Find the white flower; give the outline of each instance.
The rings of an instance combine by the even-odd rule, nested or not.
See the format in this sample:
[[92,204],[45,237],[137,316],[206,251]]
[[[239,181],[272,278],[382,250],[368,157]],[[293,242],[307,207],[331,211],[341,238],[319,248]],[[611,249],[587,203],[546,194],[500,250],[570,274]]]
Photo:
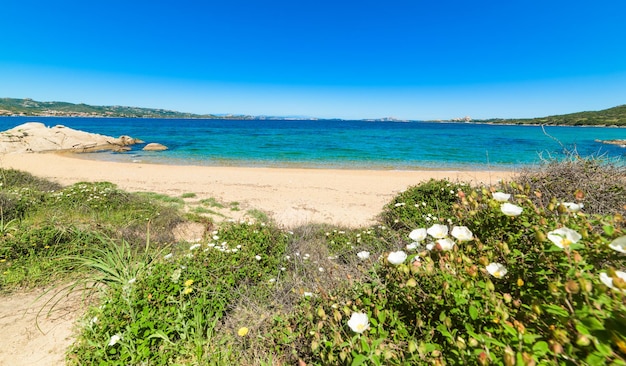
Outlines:
[[202,245],[200,244],[195,244],[191,246],[190,246],[189,250],[192,251],[199,248]]
[[132,284],[136,282],[136,278],[132,278],[130,279],[129,279],[127,283],[130,284]]
[[271,278],[270,280],[269,278],[269,283],[273,283],[277,281],[276,280],[275,278]]
[[582,237],[580,234],[573,230],[566,227],[563,227],[552,231],[547,233],[547,238],[551,241],[557,246],[563,249],[567,250],[571,244],[578,242]]
[[362,260],[365,260],[369,258],[370,254],[370,252],[366,251],[362,251],[357,253],[357,257]]
[[431,226],[431,227],[427,229],[427,233],[434,238],[438,239],[442,239],[448,236],[448,226],[439,224],[435,224]]
[[494,192],[493,194],[492,192],[492,196],[496,201],[500,202],[504,202],[508,201],[511,195],[501,192]]
[[523,211],[522,207],[509,203],[504,203],[501,205],[501,209],[502,213],[508,216],[519,216],[522,212]]
[[451,250],[454,248],[455,244],[452,240],[448,238],[443,238],[445,239],[440,239],[436,241],[436,243],[441,250],[444,251]]
[[573,212],[577,212],[581,210],[584,206],[583,203],[564,202],[563,201],[563,206],[565,206],[568,211]]
[[258,262],[259,261],[262,259],[260,255],[256,255],[255,258]]
[[622,253],[626,254],[626,236],[622,236],[612,241],[609,245],[610,248],[621,253]]
[[351,316],[347,323],[351,330],[357,333],[362,333],[369,328],[369,322],[367,314],[359,312],[354,312]]
[[391,264],[398,265],[402,263],[406,260],[407,256],[407,254],[403,251],[397,251],[395,252],[391,252],[388,256],[388,260]]
[[493,263],[493,262],[486,266],[486,268],[489,274],[499,279],[504,277],[507,273],[508,271],[505,266],[499,263]]
[[326,270],[322,267],[319,267],[318,270],[319,272],[323,272]]
[[420,243],[418,242],[413,242],[411,243],[406,245],[405,248],[408,250],[413,250],[417,249],[420,245]]
[[118,341],[122,339],[122,337],[119,333],[112,336],[111,337],[109,341],[108,346],[112,346],[116,344]]
[[450,234],[460,242],[467,241],[469,241],[473,239],[473,233],[465,226],[454,226]]
[[163,257],[165,260],[171,259],[173,256],[173,254],[171,253],[168,254]]
[[309,298],[307,297],[312,297],[313,295],[313,293],[311,292],[305,292],[304,291],[303,296]]
[[426,239],[427,235],[427,231],[423,228],[413,230],[409,235],[409,238],[414,241],[416,242],[420,242]]
[[[626,289],[616,287],[613,282],[614,282],[614,278],[613,277],[609,277],[606,273],[602,272],[601,274],[600,272],[600,280],[608,287],[612,289],[617,291],[621,291],[622,293],[626,293]],[[623,280],[621,281],[626,281],[626,272],[619,271],[615,271],[615,274],[617,278]]]

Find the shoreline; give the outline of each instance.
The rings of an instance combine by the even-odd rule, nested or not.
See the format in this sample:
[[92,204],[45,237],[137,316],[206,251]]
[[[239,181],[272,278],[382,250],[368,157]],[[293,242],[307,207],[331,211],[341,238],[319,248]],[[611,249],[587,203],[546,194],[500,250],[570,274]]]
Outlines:
[[87,159],[75,154],[42,153],[0,154],[0,168],[12,168],[28,172],[36,176],[52,180],[64,185],[69,185],[83,181],[93,182],[108,181],[129,192],[153,192],[178,197],[186,193],[194,193],[197,200],[212,198],[225,203],[237,203],[239,210],[231,212],[233,220],[245,219],[248,210],[259,210],[264,212],[282,228],[291,228],[310,223],[322,223],[350,227],[362,227],[375,224],[376,217],[393,197],[407,188],[433,178],[479,184],[495,184],[500,180],[508,180],[515,172],[511,170],[378,170],[356,169],[294,168],[173,165],[147,163],[115,162]]

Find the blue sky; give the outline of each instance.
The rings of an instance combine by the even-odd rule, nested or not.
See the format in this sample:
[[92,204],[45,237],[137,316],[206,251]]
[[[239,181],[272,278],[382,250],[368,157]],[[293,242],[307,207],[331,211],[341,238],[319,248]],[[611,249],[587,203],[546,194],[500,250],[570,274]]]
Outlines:
[[626,27],[623,22],[626,0],[585,2],[553,0],[499,1],[411,1],[271,0],[175,1],[153,0],[66,1],[3,0],[0,27],[0,97],[31,98],[35,100],[161,108],[197,113],[332,117],[351,119],[389,117],[405,119],[446,119],[458,117],[488,118],[532,117],[599,109],[626,104]]

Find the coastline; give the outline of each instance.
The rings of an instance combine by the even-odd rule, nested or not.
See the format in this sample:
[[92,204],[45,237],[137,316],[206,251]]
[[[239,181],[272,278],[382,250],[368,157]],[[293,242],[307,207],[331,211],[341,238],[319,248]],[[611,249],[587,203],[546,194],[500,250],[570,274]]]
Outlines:
[[433,170],[377,170],[353,169],[237,167],[150,164],[102,161],[82,158],[74,154],[42,153],[0,154],[0,168],[13,168],[66,185],[84,181],[92,182],[107,181],[115,184],[121,189],[132,192],[153,192],[178,197],[186,193],[194,193],[198,200],[211,198],[224,203],[237,203],[239,209],[232,212],[231,219],[244,219],[249,210],[262,210],[281,227],[291,228],[310,223],[324,223],[349,227],[362,227],[373,224],[384,206],[397,194],[408,187],[433,178],[472,183],[495,184],[512,176],[515,171]]

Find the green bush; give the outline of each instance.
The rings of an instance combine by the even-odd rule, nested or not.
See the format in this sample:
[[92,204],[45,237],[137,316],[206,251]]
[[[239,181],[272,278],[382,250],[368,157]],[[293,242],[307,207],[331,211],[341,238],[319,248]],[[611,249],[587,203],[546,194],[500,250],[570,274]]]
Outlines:
[[453,204],[459,202],[458,191],[466,186],[458,183],[453,183],[446,180],[438,180],[432,179],[429,181],[409,188],[394,198],[390,203],[385,206],[380,218],[383,225],[398,231],[405,230],[410,230],[413,228],[451,219],[450,213]]
[[[82,336],[71,351],[71,360],[76,364],[95,364],[104,362],[108,365],[118,365],[148,363],[152,365],[191,364],[208,364],[217,357],[213,336],[216,328],[223,321],[239,298],[242,289],[255,288],[258,293],[266,293],[275,281],[283,264],[287,238],[284,233],[265,225],[229,224],[212,233],[212,237],[197,243],[193,243],[165,256],[161,255],[141,271],[108,270],[117,273],[136,273],[136,277],[116,276],[123,280],[108,284],[106,300],[102,306],[92,309],[87,318]],[[109,262],[106,267],[125,266],[130,260]]]
[[594,158],[581,158],[577,156],[564,160],[550,160],[539,167],[521,170],[515,180],[519,184],[525,187],[532,193],[529,197],[539,206],[545,206],[549,204],[551,199],[555,197],[567,202],[575,202],[584,204],[585,212],[592,214],[610,214],[619,213],[626,217],[626,165],[600,157]]
[[57,191],[63,187],[59,184],[48,180],[33,176],[32,174],[22,171],[14,169],[10,169],[0,168],[0,188],[4,189],[21,188],[29,188],[38,191],[46,192]]
[[[281,348],[285,354],[297,355],[308,364],[502,364],[570,364],[574,359],[589,364],[626,364],[626,334],[622,331],[626,325],[625,281],[614,272],[626,267],[626,259],[609,245],[619,248],[614,240],[625,241],[621,216],[595,216],[569,211],[561,204],[550,204],[545,208],[536,206],[527,194],[527,190],[512,183],[511,190],[516,192],[503,209],[504,202],[494,200],[491,191],[464,189],[461,201],[449,208],[453,223],[442,222],[449,229],[459,224],[471,229],[472,239],[450,237],[442,242],[430,235],[416,239],[421,243],[397,265],[386,255],[371,267],[370,281],[357,284],[349,291],[336,292],[304,303],[289,319],[286,326],[295,329],[295,338]],[[367,314],[370,328],[361,334],[350,329],[347,322],[354,312]],[[611,279],[616,289],[609,289],[600,278],[602,272]],[[600,234],[589,229],[595,226],[605,227]],[[556,234],[570,233],[565,227],[572,230],[568,240]],[[431,229],[433,223],[421,227]],[[279,328],[274,334],[284,334]],[[561,249],[553,241],[565,246]]]

